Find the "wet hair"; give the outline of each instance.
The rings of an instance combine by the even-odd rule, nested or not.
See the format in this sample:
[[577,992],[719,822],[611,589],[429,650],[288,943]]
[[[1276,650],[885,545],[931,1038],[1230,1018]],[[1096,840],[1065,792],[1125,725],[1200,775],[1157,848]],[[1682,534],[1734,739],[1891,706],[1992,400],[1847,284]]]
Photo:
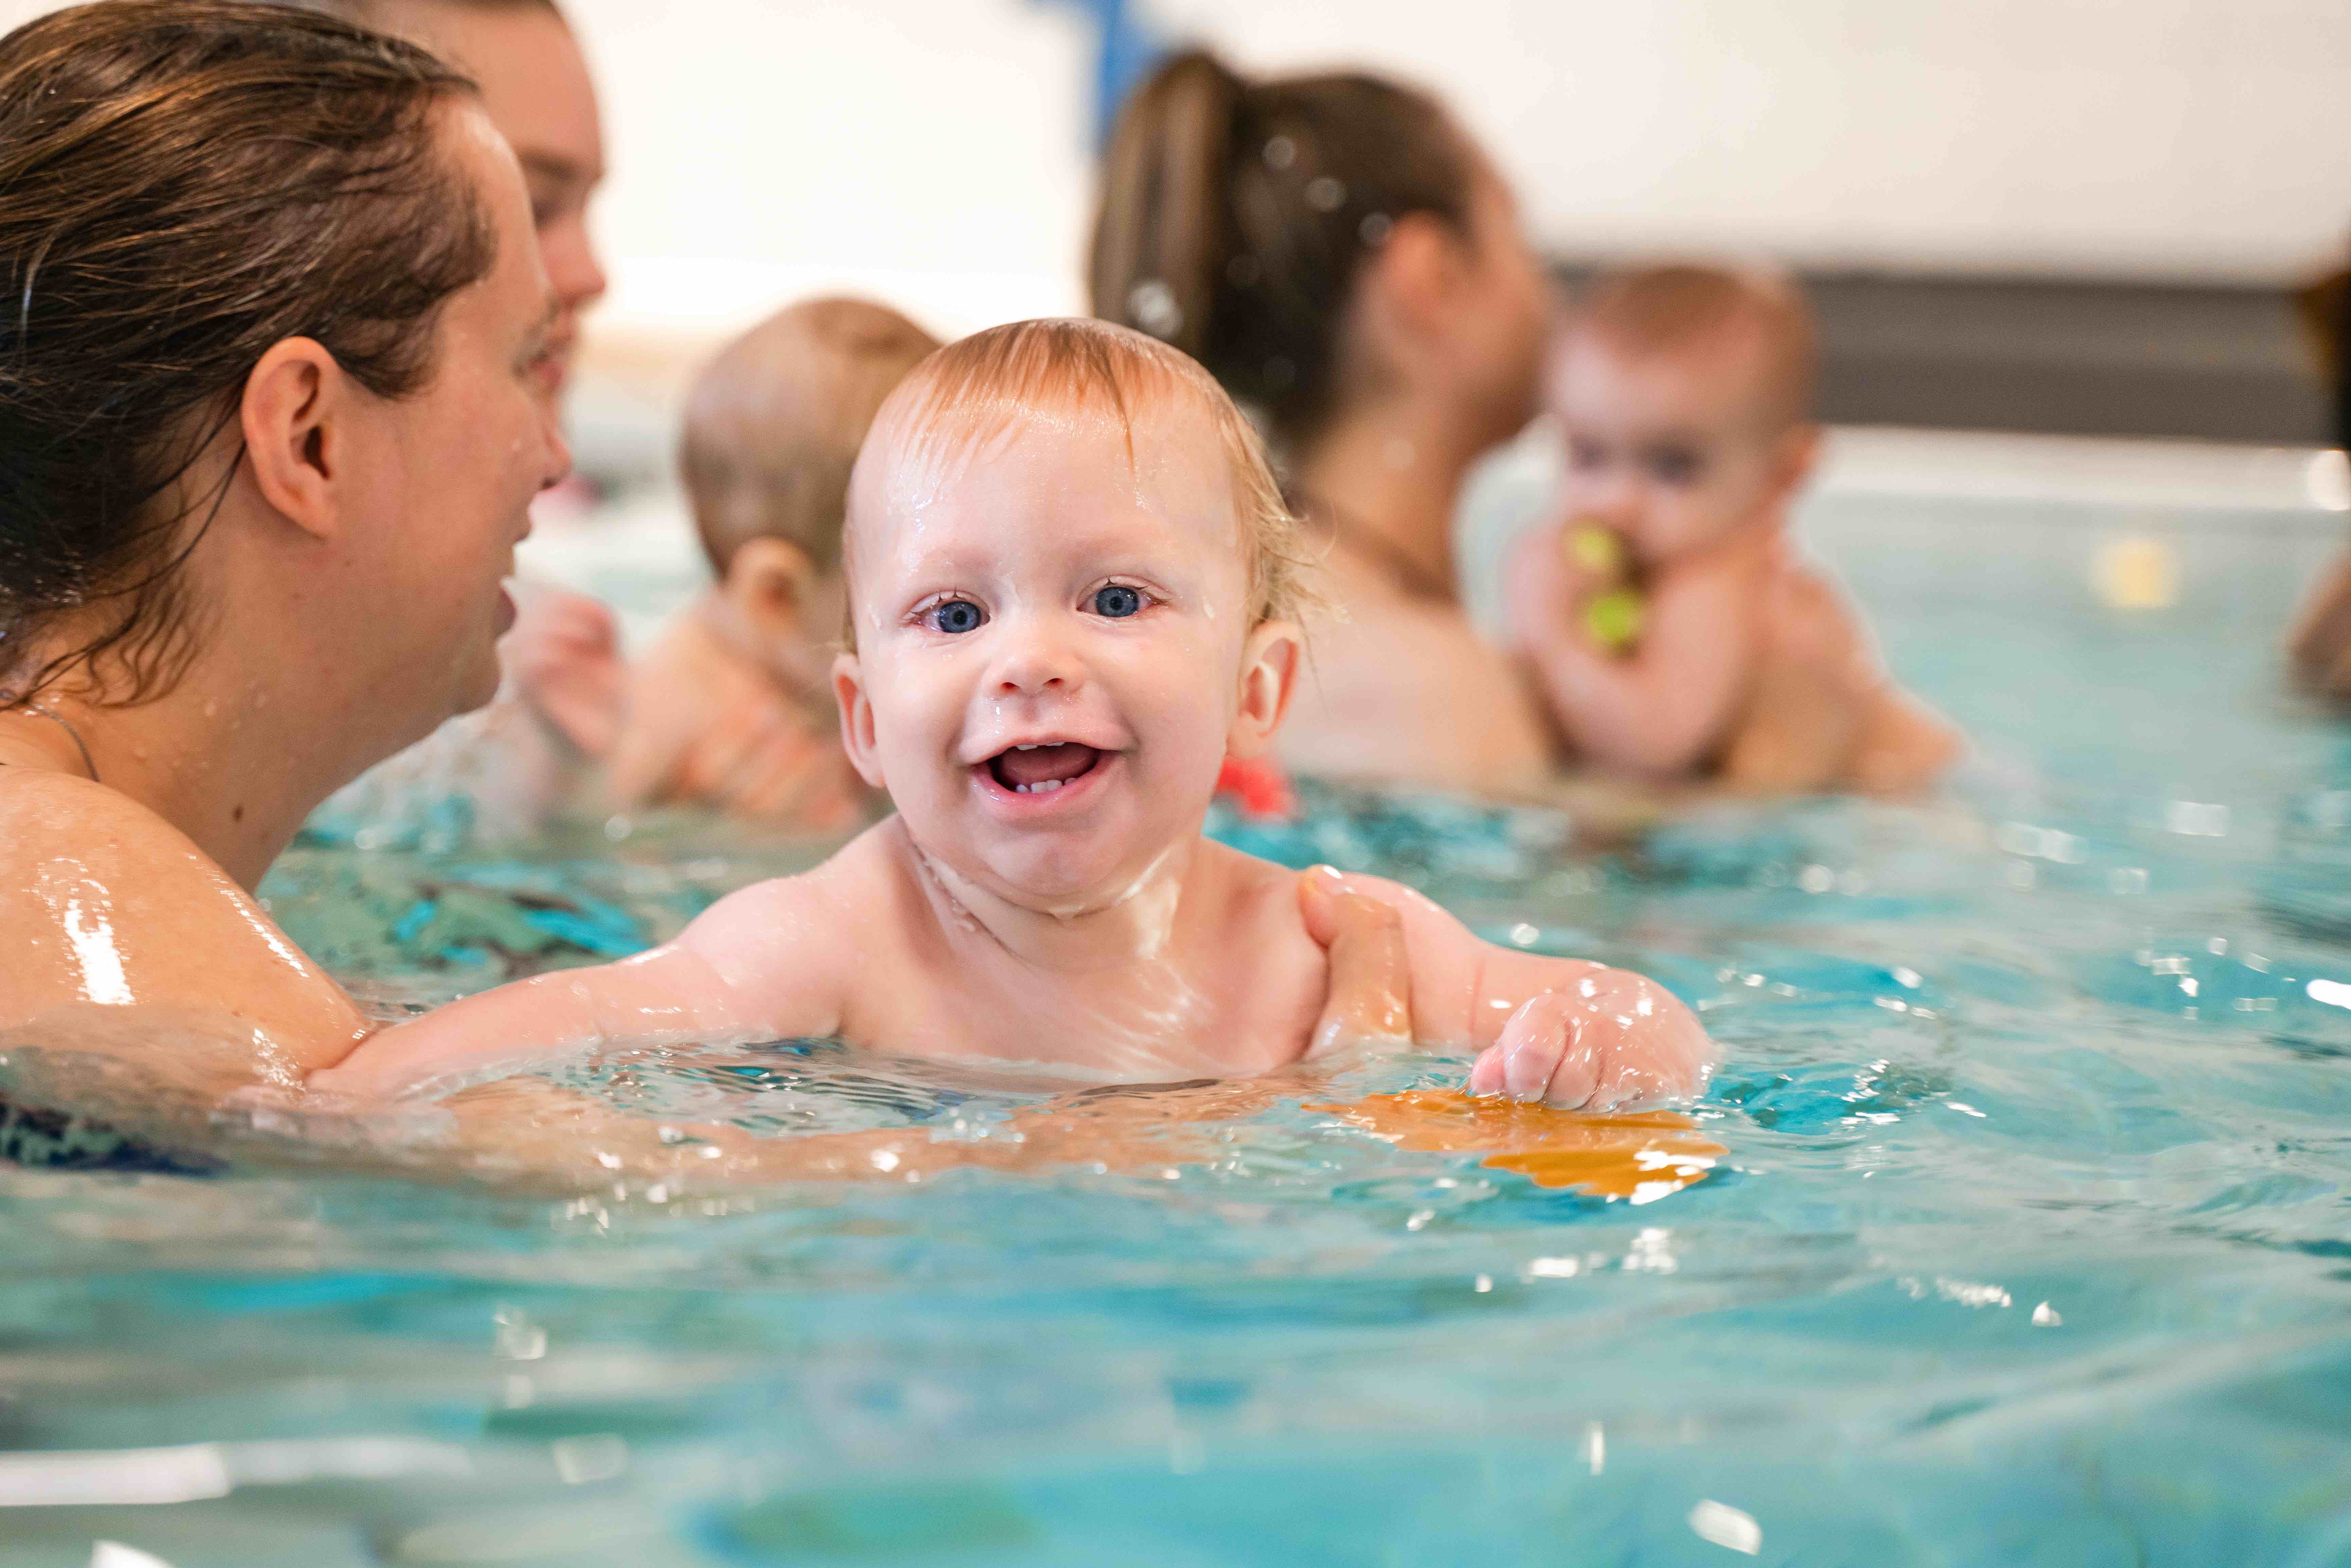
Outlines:
[[1771,434],[1810,422],[1817,377],[1817,343],[1813,317],[1799,286],[1788,276],[1769,268],[1691,262],[1667,262],[1610,269],[1593,279],[1569,318],[1562,346],[1586,333],[1629,353],[1642,356],[1680,352],[1715,345],[1742,329],[1755,333],[1761,357],[1759,411]]
[[800,548],[820,571],[839,564],[850,477],[860,446],[883,401],[912,368],[939,347],[938,340],[893,309],[854,298],[821,298],[789,306],[732,341],[697,377],[689,394],[678,460],[697,531],[714,570],[723,579],[737,551],[750,539],[774,537]]
[[1468,236],[1477,163],[1468,143],[1434,98],[1380,77],[1332,73],[1248,82],[1207,51],[1190,51],[1166,61],[1137,90],[1122,113],[1105,158],[1088,273],[1092,314],[1145,331],[1196,358],[1232,394],[1259,412],[1277,442],[1291,449],[1311,438],[1337,410],[1344,319],[1359,269],[1406,214],[1429,213]]
[[1207,417],[1217,434],[1230,483],[1250,578],[1248,614],[1251,627],[1271,619],[1295,619],[1311,607],[1311,566],[1300,521],[1284,501],[1257,433],[1219,384],[1190,358],[1143,333],[1094,319],[1040,319],[993,328],[950,344],[917,365],[888,397],[874,421],[852,487],[852,517],[883,462],[917,464],[943,469],[973,457],[1025,420],[1079,413],[1108,413],[1124,432],[1132,462],[1134,424],[1174,405],[1189,403]]
[[[199,497],[184,482],[200,455],[235,423],[246,378],[270,346],[296,336],[316,340],[356,382],[381,398],[403,397],[429,380],[439,306],[492,268],[496,235],[463,173],[439,149],[434,110],[471,84],[421,49],[328,17],[238,0],[104,0],[35,19],[0,39],[0,676],[19,702],[78,667],[91,672],[106,700],[136,704],[170,689],[195,639],[179,571],[224,498],[234,470]],[[77,645],[32,653],[65,619],[105,611]]]
[[402,10],[438,5],[456,10],[496,13],[539,10],[562,14],[556,0],[277,0],[284,4],[337,17],[363,26],[388,31],[399,31],[394,25]]

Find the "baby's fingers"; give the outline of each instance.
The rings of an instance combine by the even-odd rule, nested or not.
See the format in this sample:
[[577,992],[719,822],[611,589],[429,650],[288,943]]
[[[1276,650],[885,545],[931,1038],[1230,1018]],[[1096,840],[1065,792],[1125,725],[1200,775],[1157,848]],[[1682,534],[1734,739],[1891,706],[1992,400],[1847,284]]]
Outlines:
[[[1570,1109],[1589,1103],[1597,1086],[1599,1063],[1580,1023],[1584,1014],[1573,998],[1557,992],[1546,992],[1528,1000],[1511,1015],[1488,1058],[1498,1058],[1499,1092],[1519,1101],[1540,1101]],[[1475,1092],[1479,1074],[1473,1069],[1472,1084]]]
[[1500,1094],[1504,1088],[1504,1051],[1499,1044],[1481,1052],[1473,1062],[1467,1086],[1469,1094],[1480,1096]]

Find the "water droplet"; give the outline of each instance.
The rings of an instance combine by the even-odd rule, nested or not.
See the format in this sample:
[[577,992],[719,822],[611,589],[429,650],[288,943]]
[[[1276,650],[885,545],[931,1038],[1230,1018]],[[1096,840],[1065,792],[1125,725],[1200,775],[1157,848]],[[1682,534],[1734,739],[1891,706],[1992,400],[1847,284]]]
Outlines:
[[1170,287],[1162,279],[1149,278],[1137,283],[1130,291],[1127,299],[1127,313],[1130,320],[1148,333],[1163,340],[1172,340],[1183,328],[1184,314]]

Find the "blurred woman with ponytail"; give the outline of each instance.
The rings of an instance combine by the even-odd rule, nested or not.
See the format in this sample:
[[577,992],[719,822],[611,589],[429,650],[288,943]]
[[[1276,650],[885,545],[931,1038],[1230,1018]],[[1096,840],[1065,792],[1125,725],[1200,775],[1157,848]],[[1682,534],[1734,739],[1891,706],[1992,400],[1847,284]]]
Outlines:
[[1317,634],[1314,672],[1286,729],[1285,760],[1301,771],[1510,794],[1539,786],[1557,759],[1552,728],[1513,660],[1476,636],[1459,600],[1451,530],[1459,492],[1475,460],[1520,431],[1535,410],[1552,294],[1497,169],[1439,105],[1419,91],[1370,76],[1338,73],[1247,81],[1207,53],[1189,52],[1166,61],[1125,107],[1105,163],[1089,275],[1094,313],[1147,331],[1195,356],[1263,422],[1296,505],[1330,543],[1328,582],[1346,615]]

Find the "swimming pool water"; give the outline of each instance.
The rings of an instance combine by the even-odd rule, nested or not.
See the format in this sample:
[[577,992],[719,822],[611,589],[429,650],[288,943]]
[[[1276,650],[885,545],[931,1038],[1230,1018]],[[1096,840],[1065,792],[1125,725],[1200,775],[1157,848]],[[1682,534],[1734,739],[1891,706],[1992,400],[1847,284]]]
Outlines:
[[[1703,1009],[1729,1059],[1683,1146],[1720,1145],[1700,1175],[1609,1199],[1463,1154],[1415,1152],[1319,1105],[1458,1080],[1460,1062],[1393,1061],[1215,1125],[1155,1163],[676,1198],[642,1190],[567,1204],[332,1176],[131,1177],[0,1172],[0,1568],[85,1564],[102,1538],[190,1568],[403,1563],[1103,1565],[1449,1563],[2328,1564],[2351,1554],[2351,738],[2276,681],[2276,631],[2334,526],[2310,515],[1844,496],[1813,505],[1809,533],[1872,608],[1894,666],[1978,737],[1986,756],[1952,801],[1925,809],[1826,802],[1686,810],[1623,845],[1587,845],[1561,817],[1316,790],[1304,825],[1250,841],[1275,852],[1382,866],[1425,886],[1497,938],[1643,965]],[[720,891],[810,853],[687,826],[516,850],[298,851],[269,889],[290,930],[386,998],[424,999],[663,935]],[[633,1069],[613,1092],[713,1105],[776,1128],[893,1125],[984,1134],[1021,1097],[818,1050],[782,1053],[755,1080]],[[2092,585],[2127,538],[2177,567],[2175,607],[2108,609]],[[68,1470],[100,1501],[51,1507]]]

